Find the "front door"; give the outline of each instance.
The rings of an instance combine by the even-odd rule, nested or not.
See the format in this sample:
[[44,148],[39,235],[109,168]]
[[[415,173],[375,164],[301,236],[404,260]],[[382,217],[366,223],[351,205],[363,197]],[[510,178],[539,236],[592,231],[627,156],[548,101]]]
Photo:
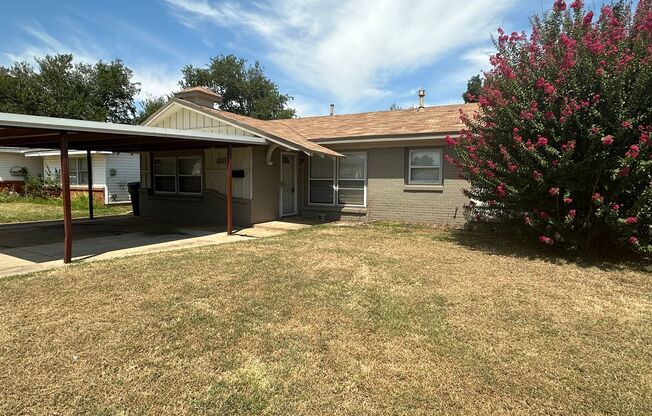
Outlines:
[[280,211],[282,217],[287,216],[296,215],[296,206],[297,202],[296,193],[296,155],[289,153],[281,153],[281,199],[280,197],[281,207]]

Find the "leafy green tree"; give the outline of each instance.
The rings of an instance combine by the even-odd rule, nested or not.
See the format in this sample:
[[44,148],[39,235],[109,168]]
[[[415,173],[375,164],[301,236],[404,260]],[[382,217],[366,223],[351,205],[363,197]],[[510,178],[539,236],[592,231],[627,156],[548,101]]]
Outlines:
[[153,114],[165,105],[169,101],[171,97],[167,95],[151,97],[144,99],[141,103],[142,109],[138,113],[134,120],[134,124],[141,124],[149,118]]
[[81,63],[73,64],[73,55],[63,54],[36,59],[37,68],[26,62],[17,62],[9,67],[0,67],[0,111],[24,114],[110,122],[127,124],[131,123],[135,115],[134,97],[139,91],[138,85],[131,82],[132,71],[119,60],[108,62],[101,61],[93,65]]
[[260,119],[278,119],[291,118],[296,115],[295,110],[286,106],[293,97],[280,93],[276,84],[266,77],[262,66],[257,61],[252,65],[248,65],[246,60],[232,55],[220,55],[212,58],[206,68],[198,68],[191,65],[186,66],[182,69],[183,79],[179,84],[184,88],[199,86],[206,86],[222,96],[222,102],[219,107],[223,110]]
[[478,102],[478,98],[482,90],[483,82],[480,75],[475,75],[469,80],[467,84],[467,88],[466,92],[462,94],[462,99],[463,97],[465,103],[471,103]]
[[569,8],[564,0],[556,0],[552,10],[543,16],[533,18],[532,34],[499,32],[496,54],[491,57],[492,70],[487,73],[479,100],[480,112],[461,116],[466,126],[458,138],[446,138],[456,151],[458,159],[447,158],[472,185],[467,192],[472,201],[470,208],[472,216],[515,220],[543,243],[577,250],[608,249],[620,244],[648,253],[652,252],[652,81],[652,0],[640,0],[633,16],[628,2],[620,1],[603,6],[597,18],[593,10],[585,10],[582,0],[574,0]]

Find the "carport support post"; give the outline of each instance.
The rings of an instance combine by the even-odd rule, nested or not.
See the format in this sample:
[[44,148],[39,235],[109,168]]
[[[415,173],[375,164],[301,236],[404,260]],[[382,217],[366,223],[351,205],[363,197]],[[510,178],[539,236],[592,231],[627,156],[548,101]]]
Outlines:
[[232,146],[230,143],[227,147],[227,172],[226,195],[226,202],[227,224],[227,236],[232,234],[233,219],[233,215],[232,211],[233,207],[232,194]]
[[67,134],[63,131],[60,135],[60,154],[61,170],[62,192],[64,216],[64,263],[70,263],[72,256],[72,245],[71,202],[70,187],[69,166],[68,151]]
[[94,219],[94,202],[93,185],[92,166],[91,151],[88,149],[86,153],[87,157],[88,184],[89,206],[89,219]]

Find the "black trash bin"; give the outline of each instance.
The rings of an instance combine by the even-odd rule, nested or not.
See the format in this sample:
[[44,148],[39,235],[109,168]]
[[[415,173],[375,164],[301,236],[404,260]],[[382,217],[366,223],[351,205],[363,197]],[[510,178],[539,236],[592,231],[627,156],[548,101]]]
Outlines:
[[140,182],[131,182],[127,184],[131,200],[133,214],[136,216],[140,216],[139,193]]

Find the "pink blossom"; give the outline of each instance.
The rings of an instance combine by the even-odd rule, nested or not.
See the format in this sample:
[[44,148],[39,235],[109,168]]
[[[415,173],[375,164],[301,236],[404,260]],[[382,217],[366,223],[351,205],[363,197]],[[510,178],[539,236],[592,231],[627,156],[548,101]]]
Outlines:
[[612,210],[615,211],[619,211],[620,207],[620,205],[618,204],[613,204],[611,207]]
[[543,174],[535,170],[533,172],[533,176],[534,180],[540,181],[543,176]]
[[568,216],[570,218],[575,218],[576,216],[576,211],[575,209],[571,209],[570,211],[569,209]]
[[493,161],[489,160],[486,162],[488,167],[492,169],[495,169],[496,167],[495,163]]
[[455,146],[457,143],[457,141],[450,136],[448,134],[445,139],[447,144],[450,146]]
[[594,193],[591,199],[594,202],[603,202],[604,198],[602,197],[600,193]]
[[630,149],[624,155],[632,158],[635,159],[639,156],[640,149],[638,145],[632,145],[628,148]]
[[623,167],[621,167],[618,173],[618,176],[621,177],[625,177],[629,176],[630,172],[630,168],[627,166]]
[[548,144],[548,139],[544,137],[539,135],[537,139],[537,146],[540,146],[538,147],[544,146]]
[[614,140],[613,136],[611,135],[606,135],[608,136],[604,136],[601,140],[602,144],[606,145],[610,145],[613,144]]
[[598,68],[595,73],[596,76],[599,77],[603,77],[605,73],[605,70],[602,68]]
[[529,216],[526,216],[524,219],[524,223],[527,225],[531,225],[532,220],[531,219]]
[[546,212],[541,211],[537,209],[533,209],[534,213],[541,219],[545,221],[547,221],[551,218],[550,217]]
[[635,236],[631,236],[628,240],[629,244],[633,245],[637,245],[638,243],[638,238]]
[[555,0],[554,5],[553,7],[555,11],[562,11],[566,10],[566,4],[564,0]]
[[539,241],[545,244],[552,245],[553,243],[553,242],[552,238],[546,237],[548,236],[540,235],[538,238]]
[[635,224],[637,222],[637,218],[635,217],[628,217],[625,221],[628,225]]
[[640,144],[647,144],[650,142],[650,138],[649,134],[643,133],[640,136]]
[[564,203],[569,204],[571,204],[573,201],[573,199],[569,197],[566,197],[563,199]]
[[570,5],[571,8],[577,11],[581,11],[584,6],[584,4],[582,0],[574,0]]
[[630,129],[632,126],[631,122],[629,121],[625,121],[622,123],[622,127],[626,129]]
[[548,191],[549,195],[551,196],[555,196],[559,194],[559,188],[555,187],[551,187]]
[[594,14],[594,12],[593,11],[589,11],[584,17],[583,19],[583,23],[585,26],[590,24],[592,21]]
[[518,168],[518,166],[514,164],[509,164],[508,166],[508,170],[511,172],[515,172]]
[[506,194],[505,188],[506,184],[503,182],[501,182],[496,188],[496,192],[498,196],[505,196]]

